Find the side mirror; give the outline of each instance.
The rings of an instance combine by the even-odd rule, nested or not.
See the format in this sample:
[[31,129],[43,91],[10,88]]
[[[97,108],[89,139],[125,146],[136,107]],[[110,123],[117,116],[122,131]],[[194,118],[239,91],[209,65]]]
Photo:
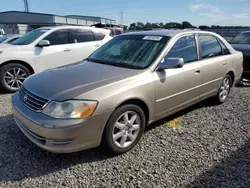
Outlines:
[[41,40],[38,44],[37,46],[40,47],[45,47],[50,46],[50,42],[47,40]]
[[183,67],[184,63],[184,59],[182,58],[169,58],[165,59],[164,57],[164,61],[160,64],[159,65],[157,69],[159,71],[161,71],[167,69],[179,68]]

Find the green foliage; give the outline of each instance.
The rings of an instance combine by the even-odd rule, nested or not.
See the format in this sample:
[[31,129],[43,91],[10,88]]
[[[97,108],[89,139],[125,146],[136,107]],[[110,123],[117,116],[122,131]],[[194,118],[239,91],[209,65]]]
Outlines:
[[[139,22],[135,22],[131,24],[130,25],[129,30],[143,30],[156,29],[160,28],[169,29],[180,29],[193,28],[197,28],[191,24],[191,23],[187,21],[183,21],[182,23],[174,22],[169,22],[164,24],[163,22],[157,23],[159,22],[153,23],[148,22],[144,24],[145,23]],[[198,27],[198,28],[202,30],[209,29],[228,29],[232,28],[236,29],[244,28],[248,28],[250,27],[238,26],[224,26],[214,25],[210,26],[202,25]]]

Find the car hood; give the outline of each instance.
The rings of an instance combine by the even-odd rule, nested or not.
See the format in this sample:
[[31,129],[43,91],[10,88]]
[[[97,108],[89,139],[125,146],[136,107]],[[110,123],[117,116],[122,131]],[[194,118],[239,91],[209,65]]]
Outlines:
[[250,57],[250,44],[231,44],[232,46],[235,50],[243,52],[244,55],[247,55],[247,53]]
[[4,44],[0,44],[0,51],[13,51],[16,50],[14,51],[19,50],[26,48],[24,45],[16,45],[6,44],[2,43]]
[[131,69],[112,66],[90,62],[87,61],[79,65],[66,66],[66,67],[48,70],[44,72],[39,73],[28,78],[24,83],[24,87],[31,92],[44,98],[51,100],[61,101],[65,100],[72,99],[82,94],[100,87],[122,80],[140,73],[142,70]]

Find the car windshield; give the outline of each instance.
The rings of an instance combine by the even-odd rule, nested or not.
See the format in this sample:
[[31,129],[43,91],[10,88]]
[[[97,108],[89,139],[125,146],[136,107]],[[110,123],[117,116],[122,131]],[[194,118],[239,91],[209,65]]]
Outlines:
[[31,31],[21,37],[10,44],[17,45],[27,45],[31,43],[37,39],[39,37],[48,31],[50,30],[47,29],[38,29]]
[[234,44],[250,44],[250,33],[242,33],[238,35],[229,43]]
[[93,62],[106,64],[116,66],[130,68],[138,69],[142,69],[146,68],[152,64],[152,63],[163,49],[170,37],[162,36],[145,36],[139,35],[122,35],[113,39],[104,45],[91,55],[88,60]]
[[8,37],[3,36],[1,37],[0,38],[0,43],[4,42],[7,38]]

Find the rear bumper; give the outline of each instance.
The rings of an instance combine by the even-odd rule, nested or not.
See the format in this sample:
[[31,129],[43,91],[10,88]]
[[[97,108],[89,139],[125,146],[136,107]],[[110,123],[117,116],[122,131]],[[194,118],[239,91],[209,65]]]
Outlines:
[[[22,131],[25,136],[38,146],[46,150],[57,153],[69,153],[91,148],[96,147],[100,145],[103,131],[107,121],[112,112],[109,112],[88,118],[82,119],[57,119],[44,115],[45,114],[35,112],[26,107],[19,99],[18,94],[14,94],[12,98],[12,107],[15,121],[20,130]],[[65,125],[60,128],[56,125]]]

